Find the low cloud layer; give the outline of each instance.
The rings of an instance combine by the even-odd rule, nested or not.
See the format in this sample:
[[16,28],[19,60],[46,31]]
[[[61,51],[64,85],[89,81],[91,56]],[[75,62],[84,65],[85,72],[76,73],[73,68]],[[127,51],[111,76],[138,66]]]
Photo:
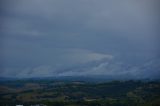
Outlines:
[[66,0],[57,1],[47,0],[2,0],[0,8],[0,19],[1,23],[0,28],[0,46],[1,50],[0,55],[0,67],[1,77],[35,77],[58,76],[97,75],[102,75],[118,77],[129,76],[132,78],[152,78],[160,76],[159,57],[159,30],[160,26],[159,21],[159,1],[143,0],[139,1],[135,0],[134,1],[122,0],[123,1],[115,0],[116,1],[102,0],[99,1],[95,0]]

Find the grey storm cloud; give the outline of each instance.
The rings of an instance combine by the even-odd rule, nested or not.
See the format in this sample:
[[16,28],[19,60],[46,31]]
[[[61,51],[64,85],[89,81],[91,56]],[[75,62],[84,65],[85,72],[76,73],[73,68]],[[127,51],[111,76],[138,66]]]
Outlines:
[[[36,0],[2,0],[0,7],[0,19],[1,23],[0,28],[0,45],[1,49],[0,56],[0,69],[2,77],[37,77],[71,75],[102,75],[122,76],[129,75],[133,77],[137,77],[142,76],[150,78],[159,75],[159,71],[158,62],[154,62],[154,64],[147,65],[142,69],[143,65],[151,61],[159,60],[159,30],[159,0],[140,0],[142,1],[134,0],[98,0]],[[149,71],[149,67],[153,67],[154,71]]]

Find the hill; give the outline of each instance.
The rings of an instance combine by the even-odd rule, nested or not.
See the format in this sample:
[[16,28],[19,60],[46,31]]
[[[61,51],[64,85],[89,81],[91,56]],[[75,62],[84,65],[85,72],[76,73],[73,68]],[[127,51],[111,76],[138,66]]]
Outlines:
[[0,103],[2,106],[5,105],[13,106],[17,104],[23,104],[27,106],[33,104],[44,104],[48,106],[102,106],[153,106],[160,106],[160,82],[158,81],[135,81],[131,80],[127,81],[118,81],[100,82],[96,82],[74,81],[61,81],[50,79],[51,80],[38,79],[40,80],[31,79],[29,80],[23,80],[5,81],[1,81],[0,84]]

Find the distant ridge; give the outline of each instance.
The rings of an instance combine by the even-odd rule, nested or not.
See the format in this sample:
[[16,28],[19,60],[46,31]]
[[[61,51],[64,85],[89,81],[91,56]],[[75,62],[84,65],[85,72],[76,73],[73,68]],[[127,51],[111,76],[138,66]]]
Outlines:
[[160,81],[160,79],[146,79],[148,78],[144,79],[140,79],[124,78],[116,78],[112,76],[105,76],[101,75],[97,75],[95,76],[61,76],[45,77],[41,77],[25,78],[21,78],[5,77],[0,77],[0,81],[8,81],[23,80],[47,80],[62,81],[78,81],[93,82],[102,82],[115,81],[119,81],[134,80],[149,81]]

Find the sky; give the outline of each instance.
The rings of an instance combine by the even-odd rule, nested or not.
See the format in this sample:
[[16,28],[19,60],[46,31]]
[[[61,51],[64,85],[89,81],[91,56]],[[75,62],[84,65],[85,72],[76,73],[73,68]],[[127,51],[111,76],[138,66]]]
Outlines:
[[129,78],[133,79],[148,78],[158,78],[160,75],[160,64],[159,45],[160,25],[159,0],[1,0],[0,3],[0,73],[0,77],[13,77],[20,78],[43,77],[66,76],[100,76],[102,75],[107,77],[111,76],[115,78]]

